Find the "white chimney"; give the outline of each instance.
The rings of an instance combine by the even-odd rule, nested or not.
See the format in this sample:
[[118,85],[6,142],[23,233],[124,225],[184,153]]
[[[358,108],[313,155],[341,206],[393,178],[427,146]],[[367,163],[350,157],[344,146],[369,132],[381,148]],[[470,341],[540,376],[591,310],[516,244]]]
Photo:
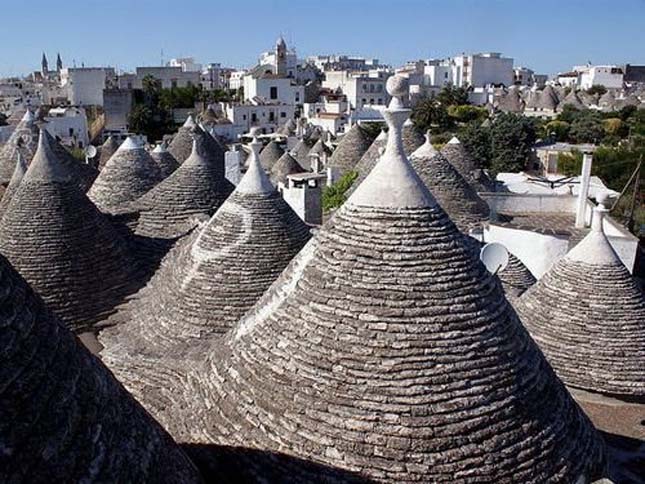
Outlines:
[[575,227],[578,228],[584,228],[585,226],[586,212],[587,202],[589,191],[590,180],[592,164],[592,155],[589,153],[584,153],[583,158],[582,171],[580,177],[580,187],[577,204]]

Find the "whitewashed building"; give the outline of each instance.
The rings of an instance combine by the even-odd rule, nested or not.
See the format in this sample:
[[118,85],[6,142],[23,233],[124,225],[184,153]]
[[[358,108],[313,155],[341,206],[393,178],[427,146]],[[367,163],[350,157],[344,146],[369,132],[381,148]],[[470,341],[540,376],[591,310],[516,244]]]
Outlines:
[[116,77],[115,69],[107,67],[73,67],[71,68],[62,68],[60,76],[61,87],[67,89],[67,94],[70,104],[77,106],[96,105],[103,106],[103,90],[111,84]]
[[167,89],[179,87],[198,86],[201,82],[201,73],[198,71],[183,71],[181,66],[152,66],[150,67],[136,67],[136,74],[123,74],[118,77],[117,86],[121,89],[143,89],[143,79],[150,75],[159,82],[161,88]]
[[600,85],[610,89],[623,89],[623,70],[621,67],[614,65],[598,65],[596,66],[577,66],[573,69],[579,73],[579,89],[588,89],[594,85]]
[[367,72],[339,71],[326,71],[322,87],[335,91],[341,91],[346,97],[351,109],[361,109],[368,106],[386,105],[389,101],[389,96],[386,91],[385,86],[387,79],[394,73],[386,69],[374,69]]
[[172,67],[180,67],[182,71],[187,72],[202,72],[202,66],[199,62],[198,64],[193,57],[185,57],[183,58],[173,58],[168,62],[167,66]]
[[45,119],[46,122],[45,127],[51,135],[61,140],[62,143],[68,146],[73,146],[83,148],[89,144],[89,138],[87,117],[84,109],[80,107],[61,107],[50,109]]
[[263,104],[241,103],[220,103],[220,108],[225,114],[227,118],[233,125],[242,127],[245,132],[250,130],[253,126],[259,128],[266,133],[270,133],[274,132],[288,120],[294,118],[296,107],[294,104]]
[[513,74],[513,58],[502,57],[500,53],[490,52],[476,54],[455,56],[451,59],[451,63],[453,71],[453,84],[459,87],[469,86],[476,87],[486,86],[491,84],[509,86],[514,83]]

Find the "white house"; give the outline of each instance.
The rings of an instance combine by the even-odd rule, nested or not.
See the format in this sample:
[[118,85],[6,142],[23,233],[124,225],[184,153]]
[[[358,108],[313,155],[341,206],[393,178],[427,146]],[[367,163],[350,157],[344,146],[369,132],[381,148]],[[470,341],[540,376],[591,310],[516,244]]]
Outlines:
[[250,131],[251,127],[258,127],[266,133],[271,133],[275,131],[289,119],[294,118],[295,112],[295,104],[280,104],[220,103],[220,107],[232,124],[238,126],[243,126],[245,131]]
[[500,53],[490,52],[486,53],[456,56],[451,59],[453,82],[456,86],[462,87],[466,86],[479,87],[486,86],[492,84],[508,86],[514,84],[513,73],[513,58],[502,57]]
[[231,72],[228,81],[228,85],[229,89],[236,90],[244,86],[244,77],[247,75],[248,71],[244,69],[241,70],[235,70]]
[[389,101],[389,96],[386,91],[385,86],[387,80],[393,73],[389,70],[381,69],[374,69],[367,72],[339,71],[326,71],[322,87],[336,91],[340,90],[346,96],[352,110],[353,109],[360,109],[367,106],[386,105]]
[[278,77],[271,73],[263,73],[255,68],[252,72],[244,77],[244,100],[251,102],[259,101],[264,103],[285,104],[301,105],[304,101],[304,86],[297,85],[293,79]]
[[357,56],[339,55],[317,55],[307,57],[307,62],[313,64],[321,71],[340,70],[361,71],[365,71],[370,69],[377,68],[381,66],[378,59],[374,58],[366,58]]
[[118,87],[121,89],[141,89],[143,86],[143,79],[147,76],[151,76],[157,80],[164,89],[179,87],[185,87],[193,85],[198,86],[201,82],[201,73],[198,71],[183,71],[181,66],[153,66],[151,67],[136,67],[136,74],[128,74],[120,75],[118,79]]
[[576,71],[569,71],[571,72],[560,73],[557,77],[557,81],[561,86],[574,88],[578,86],[579,82],[579,73]]
[[60,139],[65,145],[83,148],[89,144],[88,124],[86,114],[84,108],[74,107],[63,107],[59,108],[54,108],[50,109],[48,114],[45,118],[46,123],[45,127],[51,135]]
[[168,62],[167,66],[172,67],[180,67],[182,71],[187,72],[202,72],[202,64],[196,63],[194,57],[186,57],[184,58],[173,58]]
[[68,97],[70,104],[78,106],[89,105],[94,105],[103,106],[103,91],[116,77],[114,68],[92,67],[84,67],[78,68],[74,67],[72,68],[63,68],[60,75],[61,87],[67,89]]
[[623,85],[623,70],[621,67],[614,65],[599,65],[597,66],[577,66],[573,69],[579,73],[579,87],[582,89],[588,89],[594,85],[601,85],[610,89],[622,89]]

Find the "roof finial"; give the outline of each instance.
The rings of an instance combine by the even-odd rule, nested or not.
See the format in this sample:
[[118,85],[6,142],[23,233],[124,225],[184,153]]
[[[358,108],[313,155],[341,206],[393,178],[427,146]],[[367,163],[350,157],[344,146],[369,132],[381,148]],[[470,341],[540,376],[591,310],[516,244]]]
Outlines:
[[382,112],[388,126],[388,135],[385,153],[372,171],[351,196],[347,202],[356,205],[395,208],[422,208],[436,205],[434,198],[414,170],[405,154],[402,139],[402,127],[412,111],[405,107],[404,101],[409,89],[409,80],[401,75],[396,75],[389,78],[386,84],[386,88],[392,99],[387,109]]
[[594,232],[604,232],[603,226],[603,222],[606,214],[610,211],[608,207],[609,201],[609,194],[603,191],[597,194],[596,199],[598,204],[593,210],[591,229]]
[[276,190],[269,179],[261,165],[259,157],[260,151],[263,143],[259,141],[257,137],[259,130],[258,128],[251,128],[252,141],[249,145],[251,152],[248,164],[248,169],[238,185],[236,191],[243,193],[270,193]]

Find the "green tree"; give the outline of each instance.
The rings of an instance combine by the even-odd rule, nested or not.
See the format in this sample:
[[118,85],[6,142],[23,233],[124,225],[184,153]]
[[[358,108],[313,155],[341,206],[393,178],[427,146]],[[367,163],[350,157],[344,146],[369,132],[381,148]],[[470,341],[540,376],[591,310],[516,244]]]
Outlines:
[[605,86],[601,85],[592,85],[586,92],[591,95],[597,95],[601,96],[607,92],[607,88]]
[[524,116],[512,113],[502,113],[495,117],[491,125],[491,171],[495,174],[502,172],[518,172],[524,170],[532,156],[532,148],[536,138],[535,127],[532,120]]
[[600,143],[604,137],[605,131],[600,116],[593,114],[589,114],[578,117],[571,123],[570,138],[573,142],[580,143]]
[[629,126],[623,121],[619,118],[608,118],[603,120],[603,125],[604,131],[606,136],[610,136],[614,137],[623,138],[627,136],[629,132]]
[[142,104],[137,104],[132,109],[128,118],[128,124],[129,130],[135,133],[141,133],[148,134],[154,127],[154,122],[152,110],[148,107]]
[[435,99],[440,103],[445,106],[450,106],[465,105],[469,104],[468,97],[468,92],[466,88],[461,87],[457,87],[450,85],[448,85],[443,87],[437,95]]
[[545,125],[543,130],[545,135],[548,139],[552,139],[556,141],[567,141],[568,139],[571,126],[568,122],[558,120],[554,120],[549,122]]
[[581,116],[582,112],[581,110],[571,105],[567,104],[563,108],[557,117],[557,120],[566,122],[570,124],[572,123]]
[[346,192],[352,185],[358,176],[358,172],[354,171],[349,171],[344,175],[335,183],[323,189],[322,199],[323,209],[325,213],[326,213],[341,206],[346,201]]
[[450,129],[454,126],[454,121],[449,115],[446,107],[434,98],[423,98],[417,103],[412,112],[411,118],[414,123],[421,132],[425,132],[429,130],[433,133],[439,133],[444,132]]
[[467,124],[460,129],[458,136],[459,140],[463,143],[464,147],[475,157],[473,158],[480,160],[484,168],[490,167],[492,155],[491,150],[491,129],[487,126],[482,126],[478,121],[474,121]]
[[381,131],[386,125],[382,122],[368,122],[370,123],[365,123],[360,126],[363,131],[367,133],[368,136],[374,139],[379,135]]
[[482,121],[488,117],[488,111],[486,108],[482,107],[467,105],[460,105],[454,106],[448,106],[448,114],[456,121],[460,123],[467,123],[473,121]]

